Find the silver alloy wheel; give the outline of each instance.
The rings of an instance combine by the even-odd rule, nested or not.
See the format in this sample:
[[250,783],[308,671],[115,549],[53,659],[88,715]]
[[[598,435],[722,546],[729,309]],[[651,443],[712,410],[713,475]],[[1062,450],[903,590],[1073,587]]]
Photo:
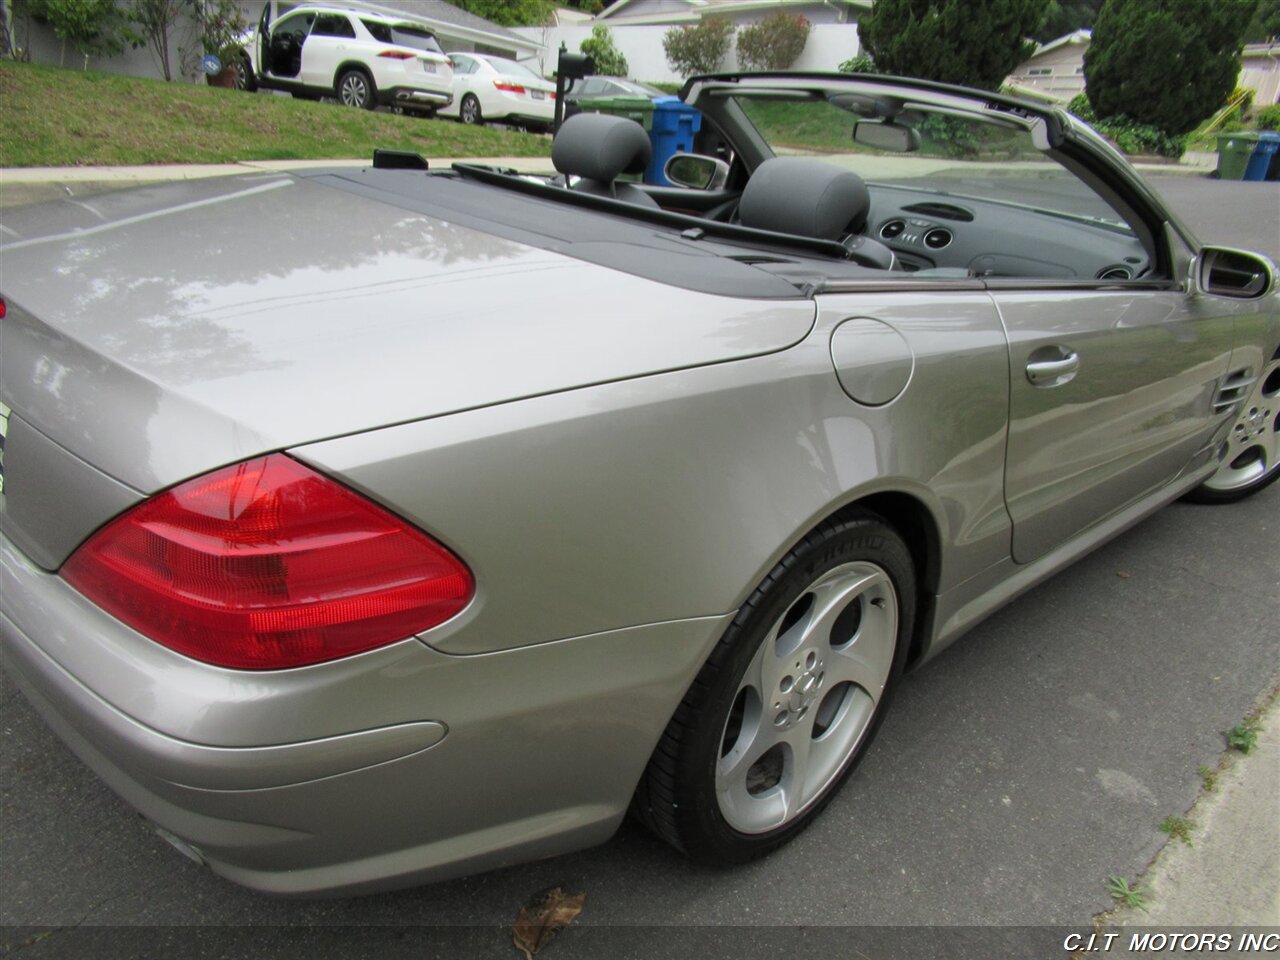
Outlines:
[[1280,468],[1280,351],[1263,368],[1249,397],[1241,404],[1236,421],[1226,441],[1221,468],[1203,484],[1210,492],[1233,493],[1251,486]]
[[868,561],[856,561],[829,570],[810,585],[769,630],[746,668],[724,729],[715,776],[715,791],[722,816],[733,829],[746,834],[764,834],[794,820],[822,795],[857,750],[872,721],[893,667],[898,630],[898,599],[886,570]]
[[476,124],[480,122],[481,116],[479,101],[474,95],[468,94],[463,97],[460,107],[460,118],[464,124]]
[[364,75],[357,71],[352,70],[344,75],[339,85],[339,97],[341,102],[347,106],[362,108],[367,105],[370,95],[369,85]]

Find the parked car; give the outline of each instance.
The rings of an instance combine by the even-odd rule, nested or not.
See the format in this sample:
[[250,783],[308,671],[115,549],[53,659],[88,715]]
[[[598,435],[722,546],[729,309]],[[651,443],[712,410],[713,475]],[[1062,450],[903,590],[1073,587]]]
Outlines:
[[649,99],[669,96],[658,88],[639,82],[616,77],[602,76],[588,76],[576,81],[571,89],[565,93],[566,106],[579,100],[616,97],[644,98]]
[[1069,113],[983,91],[869,75],[744,74],[693,78],[681,96],[702,112],[708,153],[672,157],[685,188],[616,182],[649,162],[650,141],[631,120],[587,112],[565,122],[553,145],[554,179],[465,164],[424,173],[375,166],[192,181],[3,213],[1,634],[6,668],[65,742],[180,849],[235,882],[278,893],[358,892],[468,873],[604,842],[630,809],[671,845],[702,861],[731,864],[772,852],[813,820],[868,749],[904,671],[932,657],[991,612],[1174,498],[1226,503],[1257,493],[1280,476],[1280,317],[1274,264],[1260,255],[1201,244],[1109,145]]
[[300,98],[335,97],[341,104],[370,110],[380,104],[397,106],[430,115],[452,101],[453,68],[431,30],[405,19],[360,9],[326,5],[297,6],[276,21],[270,23],[271,4],[265,4],[257,27],[246,39],[243,57],[237,67],[237,86],[250,91],[260,87],[287,91]]
[[442,116],[454,117],[466,124],[479,124],[489,121],[500,121],[511,125],[547,130],[553,123],[556,91],[555,84],[544,79],[525,65],[504,57],[473,53],[452,53],[454,103],[440,111]]

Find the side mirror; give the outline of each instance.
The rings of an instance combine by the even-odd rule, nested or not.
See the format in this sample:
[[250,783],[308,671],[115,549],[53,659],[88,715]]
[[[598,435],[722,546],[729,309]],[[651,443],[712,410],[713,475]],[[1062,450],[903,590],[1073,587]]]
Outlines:
[[920,148],[921,140],[918,131],[910,127],[889,121],[862,121],[855,123],[852,137],[854,142],[877,149],[893,152],[913,152]]
[[1275,268],[1266,258],[1254,253],[1223,247],[1206,247],[1201,250],[1196,270],[1195,283],[1199,290],[1205,294],[1239,299],[1256,299],[1265,295],[1275,287]]
[[670,157],[664,165],[663,174],[668,181],[678,186],[702,190],[716,190],[722,188],[727,181],[730,170],[728,163],[718,158],[699,154],[677,153]]

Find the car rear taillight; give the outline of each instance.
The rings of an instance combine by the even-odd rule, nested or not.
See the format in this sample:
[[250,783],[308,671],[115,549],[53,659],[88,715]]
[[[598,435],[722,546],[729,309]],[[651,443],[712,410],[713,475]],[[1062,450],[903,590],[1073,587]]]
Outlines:
[[377,56],[383,58],[387,58],[401,60],[405,60],[415,58],[417,54],[409,52],[394,50],[385,50],[378,53]]
[[495,80],[494,85],[496,89],[503,91],[521,94],[525,93],[525,88],[518,84],[506,81]]
[[100,529],[70,557],[60,572],[66,581],[103,609],[156,642],[198,660],[227,668],[279,669],[329,661],[399,641],[444,622],[466,607],[475,587],[468,568],[441,544],[358,494],[280,453],[220,469],[150,498]]

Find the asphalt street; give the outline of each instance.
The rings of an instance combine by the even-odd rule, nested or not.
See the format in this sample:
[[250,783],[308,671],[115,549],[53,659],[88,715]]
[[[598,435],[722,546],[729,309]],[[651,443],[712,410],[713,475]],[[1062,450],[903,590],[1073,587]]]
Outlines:
[[[1103,886],[1107,876],[1137,877],[1166,839],[1159,821],[1189,808],[1200,786],[1198,767],[1215,763],[1228,729],[1245,715],[1277,675],[1280,611],[1280,485],[1247,502],[1223,508],[1173,504],[1010,605],[906,680],[879,738],[855,775],[813,827],[780,853],[750,866],[721,871],[695,867],[630,823],[604,847],[418,889],[346,900],[273,900],[234,886],[175,853],[56,739],[6,677],[0,680],[0,924],[0,956],[72,956],[88,942],[102,955],[139,954],[146,926],[200,929],[145,931],[152,956],[168,955],[167,944],[189,956],[349,956],[356,942],[385,956],[513,956],[508,929],[522,903],[546,887],[587,894],[578,923],[546,950],[549,957],[765,956],[825,951],[848,957],[927,956],[932,950],[883,934],[883,926],[951,926],[948,956],[1013,956],[992,946],[992,927],[1083,927],[1112,904]],[[1170,176],[1154,182],[1202,239],[1280,254],[1280,186]],[[1061,932],[1006,930],[994,936],[1032,938],[1060,944]],[[1273,824],[1258,824],[1258,842],[1280,845]]]

